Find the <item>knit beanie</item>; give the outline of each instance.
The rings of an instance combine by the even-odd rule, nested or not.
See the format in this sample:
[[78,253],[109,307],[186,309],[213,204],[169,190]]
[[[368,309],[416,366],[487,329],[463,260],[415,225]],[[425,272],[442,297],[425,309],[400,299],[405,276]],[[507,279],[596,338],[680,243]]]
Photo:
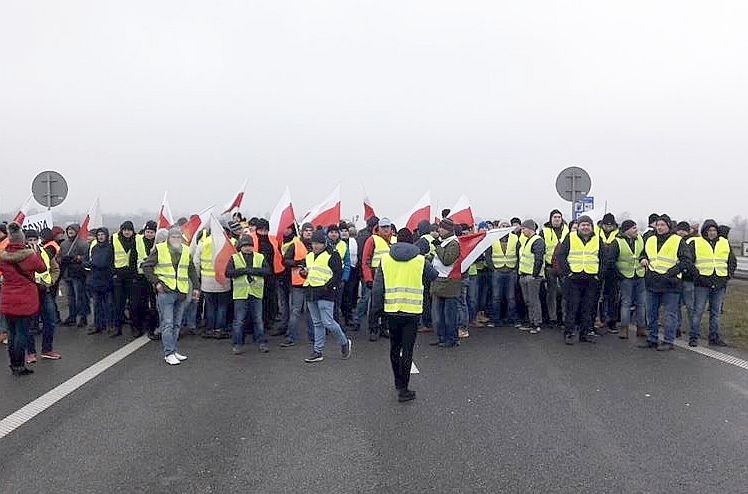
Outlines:
[[632,228],[636,226],[636,222],[632,220],[628,219],[622,222],[620,230],[621,232],[625,232]]
[[401,228],[397,233],[397,243],[404,243],[413,244],[413,234],[410,230],[406,228]]
[[450,232],[454,232],[455,230],[455,226],[454,221],[448,218],[443,218],[439,224],[439,227],[444,229]]
[[155,221],[151,220],[148,220],[145,225],[144,230],[147,230],[156,232],[157,230],[157,224]]
[[682,221],[677,223],[675,230],[676,232],[681,231],[690,232],[691,228],[689,223],[685,221]]
[[594,225],[594,223],[590,216],[586,215],[584,215],[579,217],[576,221],[578,224],[587,223],[591,225]]
[[312,243],[326,244],[327,240],[325,235],[323,231],[321,230],[315,230],[312,235],[311,240]]
[[521,223],[522,228],[527,228],[533,230],[533,231],[537,229],[537,226],[534,220],[530,219],[525,220]]
[[603,216],[602,220],[602,224],[605,225],[617,225],[615,218],[615,216],[611,213],[607,213]]

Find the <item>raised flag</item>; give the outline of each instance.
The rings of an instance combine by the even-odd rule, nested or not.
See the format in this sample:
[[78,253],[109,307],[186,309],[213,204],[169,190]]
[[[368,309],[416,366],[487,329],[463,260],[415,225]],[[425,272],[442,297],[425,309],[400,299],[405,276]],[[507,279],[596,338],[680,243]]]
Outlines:
[[295,222],[295,215],[291,199],[290,191],[287,186],[285,190],[270,216],[269,223],[270,225],[269,236],[273,236],[278,239],[282,239],[286,229],[293,226]]
[[226,273],[226,269],[231,258],[231,256],[237,252],[221,225],[218,219],[211,212],[209,222],[211,233],[210,237],[212,244],[212,257],[216,281],[222,284],[227,283]]
[[214,206],[210,206],[197,214],[192,215],[186,223],[181,228],[183,237],[184,237],[187,244],[193,246],[197,238],[196,234],[200,229],[202,227],[209,225],[210,217],[212,214]]
[[224,209],[221,214],[232,214],[240,209],[243,201],[245,191],[247,184],[248,180],[245,180],[241,188],[231,202]]
[[324,201],[313,207],[309,213],[301,220],[301,223],[311,223],[315,228],[319,226],[326,227],[332,224],[337,224],[340,222],[341,210],[341,187],[339,184]]
[[513,226],[504,228],[494,229],[473,234],[460,236],[458,239],[460,246],[460,255],[454,264],[450,276],[458,277],[462,274],[466,272],[469,268],[478,258],[482,254],[492,245],[498,240],[514,230]]
[[158,220],[157,224],[159,229],[167,229],[174,224],[173,218],[167,198],[167,192],[165,192],[163,198],[161,206],[159,213]]
[[430,192],[428,190],[410,210],[393,222],[397,228],[407,228],[413,231],[417,230],[418,223],[424,220],[431,222],[431,197]]
[[12,221],[22,226],[25,219],[33,202],[33,194],[28,196],[28,197],[20,207],[17,213]]
[[88,239],[90,232],[103,226],[103,220],[100,205],[100,198],[97,197],[84,218],[81,222],[81,226],[78,237],[84,241]]
[[364,211],[364,221],[367,222],[372,217],[376,216],[375,210],[364,187],[362,186],[364,193],[363,203]]
[[448,218],[452,219],[455,224],[466,224],[470,226],[474,226],[475,221],[470,203],[468,199],[465,195],[461,195],[458,200],[456,205],[452,208]]

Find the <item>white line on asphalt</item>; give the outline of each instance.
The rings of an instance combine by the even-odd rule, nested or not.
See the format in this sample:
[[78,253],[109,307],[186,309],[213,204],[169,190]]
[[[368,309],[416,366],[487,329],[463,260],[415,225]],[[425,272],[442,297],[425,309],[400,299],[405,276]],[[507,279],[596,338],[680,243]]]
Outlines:
[[151,340],[144,336],[129,343],[81,372],[23,407],[0,421],[0,438],[4,437],[71,393],[96,377],[145,345]]
[[412,362],[410,374],[418,374],[420,373],[418,369],[415,364],[415,363]]
[[717,351],[699,346],[697,347],[691,347],[686,343],[676,340],[674,343],[677,347],[691,351],[729,364],[748,370],[748,361]]

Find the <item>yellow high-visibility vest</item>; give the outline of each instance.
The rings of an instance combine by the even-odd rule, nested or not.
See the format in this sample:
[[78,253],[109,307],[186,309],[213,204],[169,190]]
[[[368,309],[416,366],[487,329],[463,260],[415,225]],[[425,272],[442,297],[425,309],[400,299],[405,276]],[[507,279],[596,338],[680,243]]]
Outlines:
[[421,236],[421,239],[423,239],[427,242],[429,247],[429,252],[425,255],[432,259],[436,254],[435,249],[435,245],[433,244],[434,238],[431,234],[425,234]]
[[617,228],[610,232],[610,234],[606,234],[602,228],[595,226],[595,233],[600,236],[600,238],[604,244],[608,245],[612,243],[615,239],[619,232],[619,229]]
[[42,273],[35,273],[34,275],[36,283],[48,287],[52,285],[52,276],[50,270],[51,261],[50,257],[46,251],[42,248],[39,253],[46,267],[46,271]]
[[[215,268],[212,255],[212,240],[210,235],[205,235],[201,241],[202,243],[202,247],[200,255],[200,265],[201,279],[207,278],[211,278],[215,279]],[[237,240],[231,237],[230,241],[232,245],[236,246]]]
[[[245,275],[232,279],[232,292],[233,300],[247,300],[250,296],[262,300],[264,291],[264,277],[260,276],[252,276],[252,281],[249,280],[249,276]],[[243,253],[239,252],[231,256],[233,260],[236,269],[245,269],[247,266]],[[261,268],[264,261],[264,255],[254,251],[252,263],[253,268]]]
[[390,246],[385,239],[378,235],[374,233],[374,250],[371,262],[371,267],[375,269],[380,266],[381,261],[381,257],[385,254],[389,253]]
[[326,249],[315,258],[314,252],[309,252],[306,257],[305,262],[306,262],[307,276],[303,286],[316,287],[320,287],[325,285],[332,279],[333,275],[332,269],[329,266],[331,255]]
[[617,238],[619,249],[619,255],[616,261],[616,267],[618,271],[624,278],[631,279],[635,276],[640,278],[644,276],[646,270],[640,264],[640,258],[641,254],[644,249],[644,243],[642,235],[638,235],[635,240],[635,244],[633,252],[626,238]]
[[[647,239],[645,246],[645,251],[648,258],[648,269],[656,273],[663,275],[670,269],[677,265],[678,261],[678,253],[682,238],[672,233],[662,246],[658,252],[657,245],[658,236],[654,235]],[[678,278],[683,277],[679,273]]]
[[517,246],[519,239],[516,235],[509,233],[506,245],[506,250],[504,250],[500,240],[496,241],[492,246],[492,262],[495,269],[506,268],[513,269],[517,267],[518,257],[517,250]]
[[185,246],[182,247],[181,254],[178,264],[178,269],[174,270],[171,254],[168,243],[156,244],[156,249],[158,254],[157,263],[154,269],[154,275],[158,277],[159,281],[171,290],[176,291],[180,293],[187,294],[189,290],[189,270],[190,258],[189,249]]
[[411,314],[421,314],[423,309],[423,270],[425,262],[425,256],[419,255],[408,261],[395,261],[389,253],[382,256],[381,265],[385,288],[384,299],[384,309],[386,313],[394,313],[401,312]]
[[345,255],[347,251],[347,246],[345,242],[343,241],[338,241],[338,242],[335,246],[335,248],[339,254],[341,259],[341,263],[345,263],[344,262]]
[[148,257],[149,253],[146,248],[145,239],[144,235],[140,234],[136,234],[136,249],[137,261],[136,259],[138,273],[143,274],[142,264],[145,260]]
[[[533,236],[526,240],[520,251],[519,264],[519,274],[532,275],[534,270],[535,258],[532,248],[535,242],[542,241],[541,237],[535,233]],[[542,269],[540,275],[543,276]]]
[[727,239],[720,237],[717,241],[713,249],[711,245],[707,240],[702,237],[697,237],[693,242],[695,249],[695,265],[701,276],[710,276],[714,274],[720,277],[728,277],[728,262],[730,251],[730,246]]
[[568,262],[572,273],[585,273],[594,275],[599,273],[599,257],[600,243],[601,239],[598,235],[594,235],[585,245],[576,231],[569,234],[570,244],[568,258]]
[[561,237],[559,238],[556,233],[554,228],[550,227],[543,227],[543,236],[546,248],[544,259],[545,263],[549,266],[552,262],[552,258],[556,247],[559,243],[564,241],[566,237],[569,233],[569,229],[567,225],[563,224]]
[[112,237],[112,242],[114,254],[114,268],[124,268],[128,266],[130,258],[130,252],[125,251],[118,234],[114,234]]

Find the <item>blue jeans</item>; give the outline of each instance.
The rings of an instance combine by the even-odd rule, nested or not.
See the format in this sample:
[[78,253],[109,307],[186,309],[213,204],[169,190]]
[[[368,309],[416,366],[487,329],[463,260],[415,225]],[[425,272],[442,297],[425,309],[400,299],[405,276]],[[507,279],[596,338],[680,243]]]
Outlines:
[[658,325],[659,311],[661,306],[665,312],[664,326],[664,342],[671,343],[674,341],[678,324],[678,319],[677,314],[680,297],[680,293],[676,292],[665,292],[663,293],[647,290],[647,319],[649,330],[648,341],[655,343],[658,341],[659,326]]
[[341,346],[346,345],[348,341],[339,324],[333,318],[334,302],[325,300],[318,300],[314,301],[306,301],[314,327],[314,351],[321,354],[324,350],[326,339],[326,330],[331,332]]
[[70,320],[76,320],[78,317],[83,318],[87,318],[90,311],[89,303],[85,293],[84,280],[76,278],[65,279],[69,313],[68,318]]
[[361,287],[361,295],[359,299],[357,304],[355,321],[354,322],[359,324],[363,321],[365,321],[368,313],[369,301],[370,301],[371,289],[362,280]]
[[708,300],[709,306],[709,342],[720,339],[719,328],[720,330],[720,315],[721,309],[726,293],[726,286],[716,288],[696,286],[694,293],[694,303],[693,318],[691,323],[690,338],[699,338],[701,330],[701,322]]
[[[679,300],[679,306],[677,312],[677,327],[681,329],[682,331],[692,333],[693,329],[691,326],[694,315],[694,283],[691,281],[684,281],[682,284],[682,291]],[[685,322],[690,327],[684,329],[682,326],[684,319],[682,312],[682,307],[685,307],[686,313]]]
[[185,310],[192,300],[190,297],[180,298],[180,293],[172,292],[157,294],[157,305],[160,317],[160,330],[164,356],[170,355],[176,353],[180,327],[178,322],[182,320],[184,315]]
[[492,293],[493,297],[492,322],[498,324],[501,318],[501,304],[502,299],[506,305],[506,315],[510,325],[517,321],[515,290],[517,282],[517,273],[513,271],[493,271],[492,278]]
[[451,346],[458,344],[459,340],[457,330],[457,324],[459,305],[459,298],[455,297],[451,298],[446,298],[433,296],[432,301],[433,319],[436,329],[439,342]]
[[645,327],[645,306],[646,290],[644,278],[632,278],[630,279],[622,279],[620,282],[621,308],[620,315],[620,322],[625,332],[631,323],[631,309],[635,306],[635,324],[639,327]]
[[[53,342],[57,319],[56,315],[55,294],[52,292],[40,293],[40,312],[38,316],[34,318],[34,327],[38,327],[39,318],[41,320],[43,329],[42,332],[42,352],[49,352],[53,350]],[[29,331],[27,337],[27,353],[37,354],[36,350],[35,337],[33,333]]]
[[7,343],[11,369],[21,368],[25,366],[25,350],[27,346],[28,335],[34,318],[31,316],[6,316],[5,321],[8,332],[8,345]]
[[[205,326],[206,331],[215,330],[227,331],[227,318],[228,306],[232,297],[230,290],[229,292],[212,293],[204,292],[204,296],[205,304],[204,308]],[[195,325],[191,326],[187,327],[196,327]],[[195,305],[195,313],[196,311],[196,303]]]
[[469,277],[465,276],[462,280],[461,295],[458,299],[458,311],[457,315],[458,319],[457,322],[458,328],[466,328],[469,323],[468,303],[467,302],[469,287]]
[[468,323],[475,321],[477,316],[478,308],[478,298],[479,288],[478,284],[479,280],[479,275],[469,276],[467,294],[467,303]]
[[234,309],[233,332],[232,338],[234,346],[242,346],[245,342],[244,327],[246,320],[251,323],[253,330],[253,342],[259,344],[267,344],[267,339],[264,332],[263,313],[263,300],[251,296],[245,300],[234,300]]
[[[295,343],[299,341],[299,323],[302,318],[303,314],[305,299],[305,293],[303,287],[291,287],[289,293],[288,307],[289,313],[289,320],[286,334],[287,340]],[[309,341],[313,341],[312,337]]]
[[186,299],[186,303],[181,316],[177,321],[181,321],[181,324],[177,326],[179,330],[180,325],[189,329],[197,329],[197,308],[198,301],[194,300],[191,297]]
[[484,311],[485,315],[489,315],[492,308],[492,299],[491,295],[492,289],[492,281],[493,271],[487,269],[479,270],[478,279],[478,296],[477,311]]
[[95,327],[98,331],[102,331],[112,324],[113,320],[113,294],[111,290],[105,291],[92,291],[92,295],[94,300],[94,319]]

